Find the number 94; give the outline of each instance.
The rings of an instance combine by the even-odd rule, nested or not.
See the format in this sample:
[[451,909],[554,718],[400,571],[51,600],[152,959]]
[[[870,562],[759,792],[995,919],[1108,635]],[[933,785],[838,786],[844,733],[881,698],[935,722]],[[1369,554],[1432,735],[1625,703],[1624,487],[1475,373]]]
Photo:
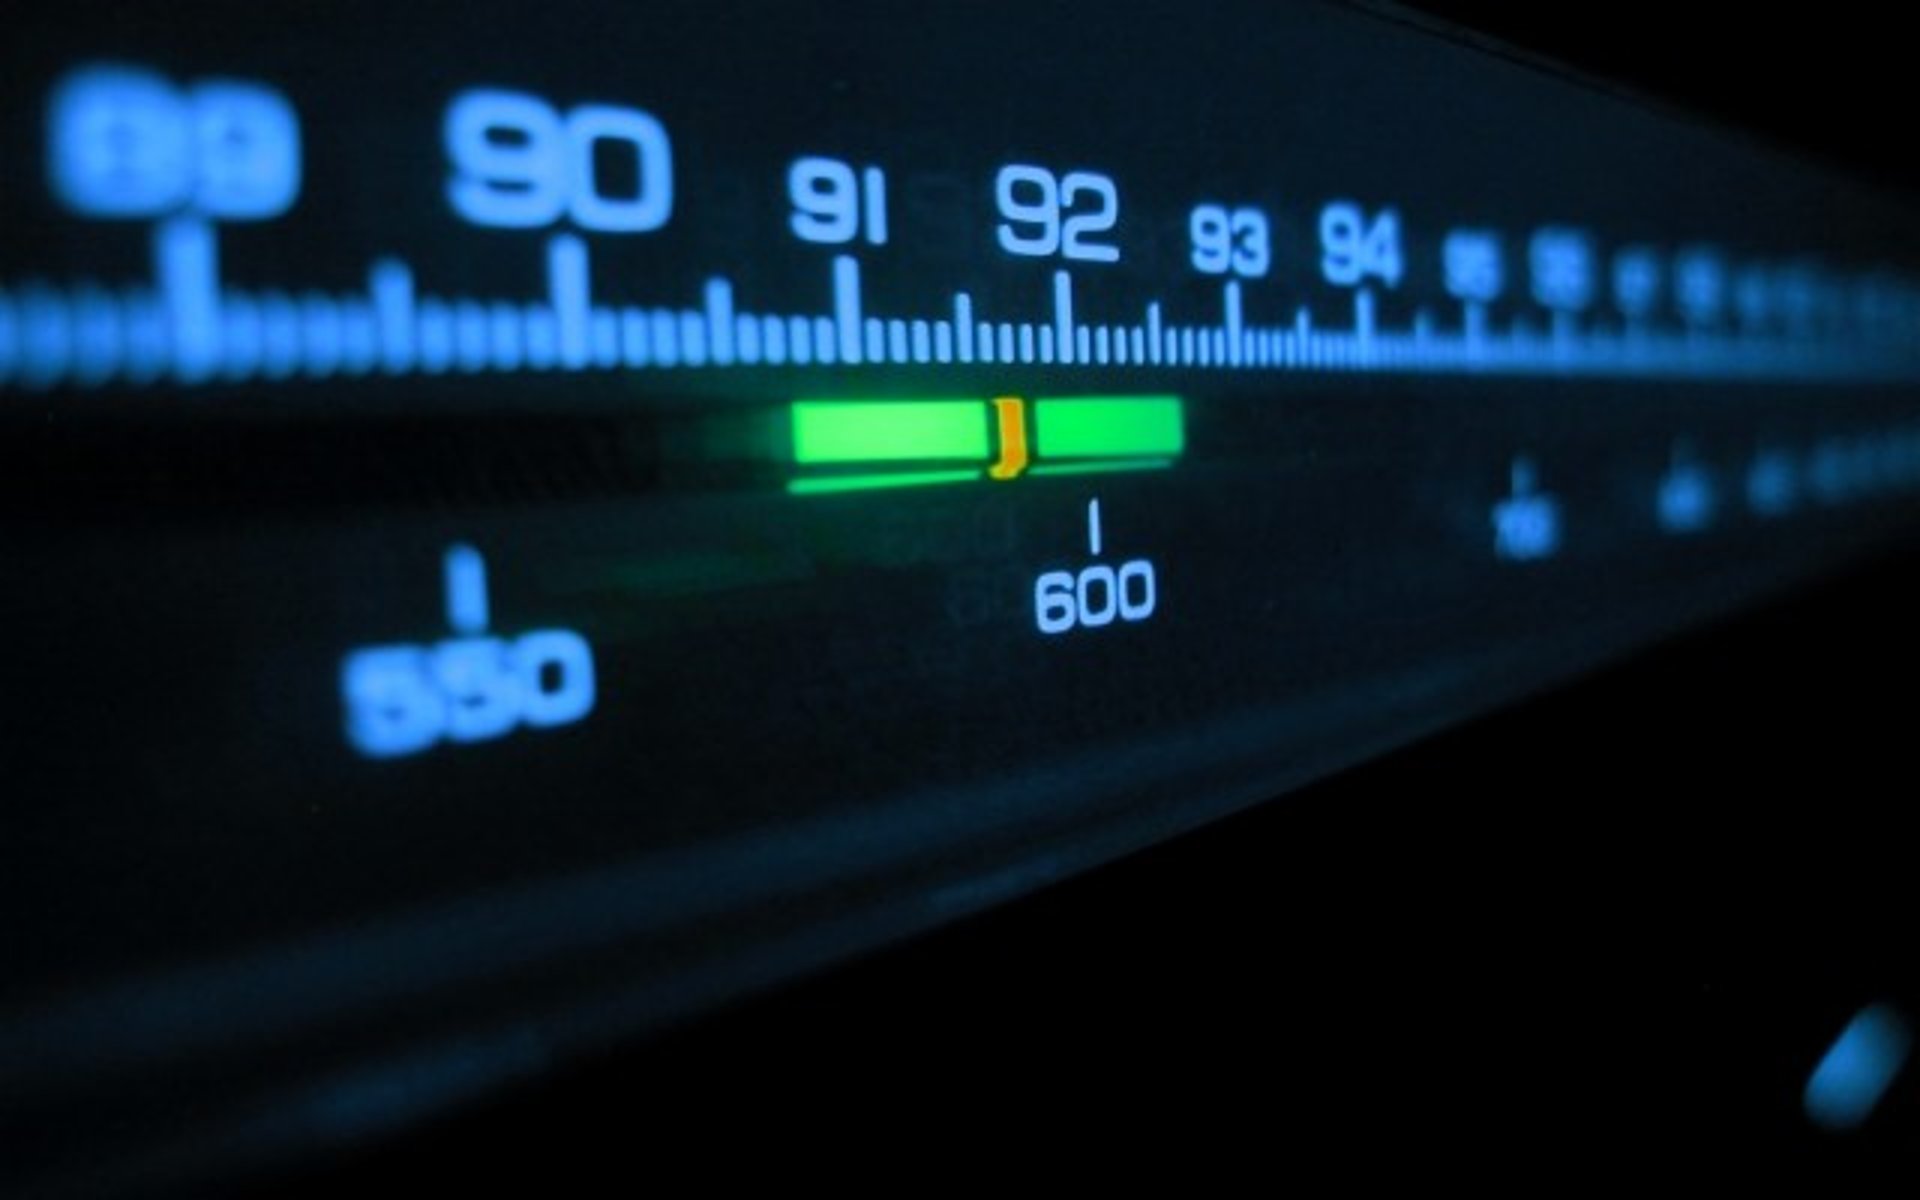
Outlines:
[[1369,216],[1357,203],[1341,201],[1328,204],[1322,211],[1319,222],[1323,277],[1331,284],[1347,287],[1358,286],[1375,277],[1390,288],[1398,285],[1403,272],[1399,217],[1395,209],[1383,209]]

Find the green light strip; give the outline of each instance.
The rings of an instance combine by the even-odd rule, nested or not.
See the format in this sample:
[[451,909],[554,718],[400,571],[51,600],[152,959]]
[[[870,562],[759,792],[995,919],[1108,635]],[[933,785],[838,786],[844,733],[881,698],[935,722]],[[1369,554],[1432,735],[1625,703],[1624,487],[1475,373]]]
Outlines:
[[1165,469],[1173,466],[1173,460],[1168,458],[1148,459],[1131,459],[1087,461],[1070,463],[1036,465],[1028,470],[1028,474],[1038,476],[1070,475]]
[[1110,396],[1040,399],[1033,403],[1036,457],[1043,459],[1141,457],[1172,458],[1184,451],[1183,401],[1177,395],[1124,397]]
[[985,462],[992,456],[988,406],[979,400],[798,401],[791,406],[795,463],[803,465],[959,460]]
[[952,470],[916,472],[860,474],[794,479],[787,482],[787,492],[796,495],[819,494],[903,488],[977,481],[983,477],[983,472],[976,470]]

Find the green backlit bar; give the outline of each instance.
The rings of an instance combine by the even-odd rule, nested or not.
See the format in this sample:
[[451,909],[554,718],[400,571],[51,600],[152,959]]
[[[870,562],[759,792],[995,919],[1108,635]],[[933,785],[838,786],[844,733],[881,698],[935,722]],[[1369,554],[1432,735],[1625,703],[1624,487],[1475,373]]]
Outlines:
[[801,465],[935,461],[967,461],[985,463],[991,458],[990,411],[981,400],[799,401],[792,405],[794,460]]
[[1031,468],[1028,473],[1035,476],[1048,476],[1111,473],[1133,471],[1160,470],[1172,466],[1174,460],[1166,458],[1128,458],[1124,459],[1090,460],[1062,463],[1039,464]]
[[786,485],[791,494],[818,494],[971,482],[1009,482],[1022,477],[1155,470],[1171,466],[1184,452],[1184,400],[1174,395],[1108,396],[1023,398],[846,399],[794,401],[790,410],[794,463],[808,471]]
[[1038,459],[1079,458],[1177,458],[1184,449],[1183,403],[1179,396],[1041,398],[1034,402],[1035,453]]
[[792,480],[787,485],[789,493],[797,495],[822,494],[938,485],[978,481],[984,477],[979,470],[954,470],[894,473],[865,473],[849,475],[832,475]]

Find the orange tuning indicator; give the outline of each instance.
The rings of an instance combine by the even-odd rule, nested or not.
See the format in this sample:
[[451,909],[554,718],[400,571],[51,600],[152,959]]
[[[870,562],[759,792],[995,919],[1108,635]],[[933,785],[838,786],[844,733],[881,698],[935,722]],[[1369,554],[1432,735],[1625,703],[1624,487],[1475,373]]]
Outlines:
[[1016,478],[1027,469],[1029,457],[1024,401],[1017,397],[1002,397],[991,400],[996,416],[1000,456],[990,467],[988,473],[991,478],[1004,481]]

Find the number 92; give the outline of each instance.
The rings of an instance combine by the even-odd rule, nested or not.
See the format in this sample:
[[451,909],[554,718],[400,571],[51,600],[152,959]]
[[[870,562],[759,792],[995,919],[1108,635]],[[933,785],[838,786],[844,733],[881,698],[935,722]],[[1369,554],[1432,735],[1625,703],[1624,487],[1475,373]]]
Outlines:
[[998,244],[1009,253],[1040,258],[1056,254],[1071,260],[1110,263],[1120,260],[1120,248],[1095,237],[1114,229],[1118,215],[1118,190],[1110,176],[1079,170],[1056,177],[1054,172],[1038,166],[1015,164],[1003,167],[996,176],[996,201],[1002,221],[997,228]]

